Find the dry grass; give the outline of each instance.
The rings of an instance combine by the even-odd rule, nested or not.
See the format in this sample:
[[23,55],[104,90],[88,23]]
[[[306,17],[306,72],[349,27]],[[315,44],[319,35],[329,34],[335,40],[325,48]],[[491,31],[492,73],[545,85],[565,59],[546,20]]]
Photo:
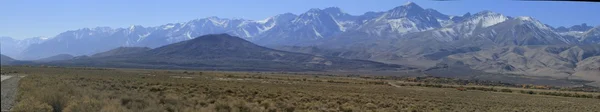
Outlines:
[[457,85],[451,84],[429,83],[411,82],[399,81],[392,81],[388,83],[393,83],[394,85],[403,86],[418,86],[422,87],[445,88],[456,88],[460,90],[474,90],[481,91],[502,92],[511,93],[534,94],[541,95],[558,96],[565,97],[586,98],[591,98],[600,99],[600,93],[598,92],[591,92],[573,91],[561,90],[539,89],[535,89],[521,88],[501,86],[493,86],[471,85]]
[[438,88],[411,86],[394,87],[386,84],[386,80],[352,78],[338,77],[264,74],[237,72],[166,71],[162,70],[102,69],[56,68],[3,67],[3,69],[16,71],[30,75],[20,81],[18,102],[12,111],[59,111],[82,112],[105,111],[103,112],[132,111],[136,112],[143,111],[168,111],[172,112],[213,111],[224,112],[233,111],[238,112],[271,111],[342,111],[350,112],[357,111],[579,111],[595,111],[600,110],[600,100],[589,98],[579,98],[524,94],[509,92],[461,91],[454,88]]

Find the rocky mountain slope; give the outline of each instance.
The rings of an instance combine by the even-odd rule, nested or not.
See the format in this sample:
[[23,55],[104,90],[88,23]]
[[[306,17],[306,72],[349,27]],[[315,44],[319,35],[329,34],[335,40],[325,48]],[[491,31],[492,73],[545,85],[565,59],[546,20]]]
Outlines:
[[584,46],[514,46],[497,48],[493,49],[467,53],[450,55],[442,62],[451,65],[466,65],[473,69],[494,73],[517,74],[522,74],[530,76],[534,76],[551,77],[561,79],[581,79],[599,81],[598,77],[600,77],[599,70],[597,65],[600,64],[600,60],[597,59],[600,54],[600,45],[588,45]]

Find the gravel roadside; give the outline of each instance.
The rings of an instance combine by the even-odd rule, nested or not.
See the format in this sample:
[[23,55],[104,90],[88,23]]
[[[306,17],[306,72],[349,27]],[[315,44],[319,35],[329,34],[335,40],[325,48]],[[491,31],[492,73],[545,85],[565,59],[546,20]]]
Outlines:
[[12,108],[14,101],[16,97],[18,82],[21,78],[20,76],[15,76],[8,78],[1,81],[1,106],[2,112],[8,111]]
[[3,81],[12,77],[12,76],[5,75],[1,75],[1,80],[0,81]]

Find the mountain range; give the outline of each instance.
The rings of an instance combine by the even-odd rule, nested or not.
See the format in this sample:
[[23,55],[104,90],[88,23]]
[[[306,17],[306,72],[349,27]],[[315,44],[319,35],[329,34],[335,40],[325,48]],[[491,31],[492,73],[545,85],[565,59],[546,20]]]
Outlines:
[[[128,28],[113,28],[107,27],[85,28],[64,32],[44,41],[38,41],[15,45],[3,45],[3,49],[3,54],[19,59],[38,59],[59,54],[88,55],[118,47],[147,47],[154,48],[194,38],[203,35],[225,33],[243,38],[257,44],[265,46],[290,45],[301,46],[316,45],[325,40],[337,40],[350,41],[358,39],[348,39],[348,35],[361,37],[369,39],[374,38],[400,38],[404,39],[418,36],[406,36],[411,33],[417,33],[437,41],[459,41],[469,37],[491,34],[491,30],[508,29],[500,27],[490,27],[499,23],[505,23],[504,27],[512,27],[508,24],[526,24],[533,25],[532,29],[539,33],[531,35],[538,35],[543,40],[521,40],[515,44],[534,44],[530,41],[535,41],[539,44],[554,44],[556,40],[567,41],[571,44],[582,43],[598,43],[598,36],[593,35],[598,31],[585,31],[593,29],[586,25],[580,25],[569,28],[560,27],[555,29],[529,17],[511,17],[489,11],[484,11],[474,14],[469,13],[459,16],[452,16],[443,14],[433,9],[424,9],[414,3],[408,3],[383,12],[368,12],[362,15],[351,15],[336,7],[321,9],[314,8],[298,15],[287,13],[277,15],[261,20],[230,19],[214,17],[210,17],[178,23],[171,23],[159,26],[149,27],[134,25]],[[3,38],[2,43],[15,43]],[[507,42],[512,40],[503,40]]]
[[[600,41],[600,26],[577,25],[569,27],[551,27],[531,17],[522,16],[513,17],[490,11],[483,11],[472,14],[456,15],[445,15],[433,9],[425,9],[414,3],[410,2],[386,11],[376,12],[367,12],[361,15],[351,15],[336,7],[321,9],[314,8],[298,15],[290,13],[280,14],[261,20],[230,19],[215,17],[210,17],[183,22],[150,27],[135,25],[128,28],[111,28],[107,27],[85,28],[63,32],[52,38],[18,44],[8,44],[10,39],[2,39],[2,54],[18,59],[33,60],[63,54],[68,54],[76,56],[84,55],[81,61],[89,58],[110,60],[129,59],[124,57],[93,55],[100,52],[111,54],[126,51],[130,48],[137,48],[136,53],[120,55],[127,56],[131,55],[154,57],[149,59],[161,59],[165,58],[164,62],[168,61],[179,62],[172,57],[192,60],[199,63],[211,63],[205,55],[213,51],[196,51],[188,49],[193,45],[186,46],[181,43],[189,43],[199,36],[224,33],[261,46],[266,46],[268,50],[255,50],[263,47],[251,45],[238,47],[252,47],[245,50],[261,52],[299,52],[316,56],[329,57],[333,60],[345,60],[336,58],[367,60],[391,64],[396,64],[425,69],[430,69],[442,64],[453,66],[464,66],[470,69],[491,73],[512,74],[521,74],[529,76],[549,77],[561,79],[578,79],[598,81],[600,69],[595,69],[600,62],[597,58]],[[195,59],[190,55],[160,55],[165,53],[186,54],[182,52],[194,53]],[[259,57],[270,57],[265,60],[279,60],[271,55],[255,55]],[[307,60],[293,61],[289,60],[285,62],[307,62],[309,56],[299,56]],[[196,46],[200,49],[208,49],[208,46]],[[310,69],[314,68],[301,67],[293,70]],[[252,54],[248,52],[234,51],[243,54]],[[129,65],[141,65],[132,61]],[[286,64],[281,66],[298,67]],[[216,37],[228,37],[222,35]],[[332,67],[338,69],[344,67]]]
[[70,60],[54,61],[45,64],[49,65],[70,66],[89,66],[112,67],[149,68],[158,68],[163,69],[167,68],[178,69],[228,70],[261,71],[347,71],[364,70],[375,71],[388,70],[395,71],[412,69],[404,66],[361,60],[353,60],[336,57],[318,56],[307,54],[276,50],[260,46],[240,38],[226,34],[209,34],[192,39],[152,49],[142,48],[128,48],[122,47],[96,54],[91,57],[84,57]]

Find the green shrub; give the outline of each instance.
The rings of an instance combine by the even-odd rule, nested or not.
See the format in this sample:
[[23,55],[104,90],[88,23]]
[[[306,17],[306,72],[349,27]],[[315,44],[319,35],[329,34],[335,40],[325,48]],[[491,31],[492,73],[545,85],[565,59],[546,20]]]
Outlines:
[[536,92],[529,90],[531,91],[527,91],[521,90],[520,93],[527,94],[536,94]]
[[469,87],[466,89],[473,90],[488,91],[496,91],[496,90],[492,88],[478,87]]
[[215,107],[214,109],[218,112],[231,112],[232,110],[232,108],[226,103],[222,102],[218,102],[215,106]]
[[503,89],[499,90],[502,92],[506,92],[511,93],[513,91],[510,89]]

